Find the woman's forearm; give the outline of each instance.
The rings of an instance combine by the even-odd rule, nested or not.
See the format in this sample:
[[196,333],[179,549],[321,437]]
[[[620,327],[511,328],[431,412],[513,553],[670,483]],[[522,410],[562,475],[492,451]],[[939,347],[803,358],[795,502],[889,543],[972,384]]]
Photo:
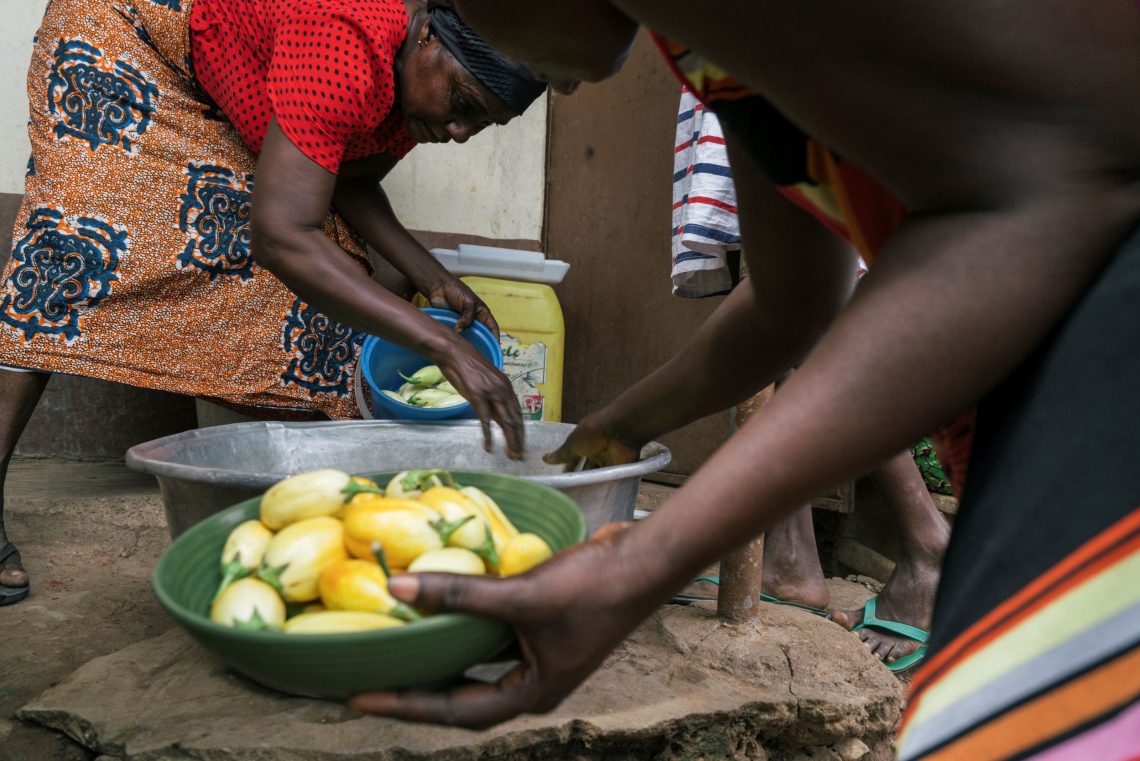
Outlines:
[[275,225],[271,233],[262,228],[254,234],[253,257],[303,299],[334,319],[367,333],[379,336],[417,352],[437,362],[454,338],[450,331],[405,301],[374,282],[318,228],[298,225]]
[[398,220],[376,176],[341,176],[337,181],[333,195],[333,206],[356,232],[381,256],[412,282],[420,293],[429,294],[451,276],[447,271],[406,229]]

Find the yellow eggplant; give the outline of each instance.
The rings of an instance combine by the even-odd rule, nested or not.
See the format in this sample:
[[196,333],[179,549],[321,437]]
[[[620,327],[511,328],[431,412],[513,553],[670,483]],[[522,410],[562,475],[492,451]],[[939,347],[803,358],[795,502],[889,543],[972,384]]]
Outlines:
[[348,474],[334,469],[323,469],[294,475],[273,485],[262,497],[260,505],[260,519],[270,529],[276,531],[298,521],[319,516],[340,516],[346,500],[345,489],[353,482]]
[[439,512],[414,499],[390,497],[372,493],[363,493],[353,496],[346,506],[344,517],[345,522],[359,520],[363,514],[372,513],[389,512],[395,510],[408,510],[422,515],[430,521],[436,521],[442,517]]
[[357,611],[322,611],[324,612],[303,613],[293,617],[285,622],[283,630],[286,634],[299,635],[336,634],[391,628],[403,625],[403,621],[387,615]]
[[384,513],[396,511],[412,512],[423,517],[429,524],[442,520],[439,513],[414,500],[383,497],[373,494],[360,494],[352,498],[346,509],[344,518],[346,543],[350,554],[355,557],[367,560],[373,560],[371,544],[379,538],[386,524],[379,516]]
[[421,554],[407,568],[408,573],[439,572],[474,575],[485,575],[485,567],[483,558],[470,550],[457,547],[447,547]]
[[345,543],[350,553],[355,557],[367,560],[374,558],[373,543],[378,541],[392,566],[406,567],[417,557],[425,552],[443,547],[444,542],[432,521],[419,511],[398,509],[381,511],[360,511],[345,518]]
[[509,539],[519,535],[518,529],[513,525],[494,500],[483,491],[473,486],[466,486],[459,490],[482,509],[497,544],[501,548]]
[[501,561],[499,568],[500,575],[509,576],[524,573],[553,556],[553,552],[548,544],[540,537],[532,533],[522,533],[510,540],[504,548],[501,554]]
[[259,577],[279,590],[287,603],[304,603],[316,600],[319,596],[318,584],[321,573],[330,565],[347,557],[344,527],[341,521],[327,516],[319,516],[291,524],[277,534],[267,549],[258,573]]
[[235,628],[257,630],[268,628],[278,628],[285,622],[286,610],[285,605],[278,593],[272,586],[256,578],[244,578],[234,582],[224,589],[211,606],[210,617],[213,622]]
[[258,520],[251,519],[238,524],[230,533],[223,548],[220,564],[223,578],[214,597],[215,601],[223,590],[235,581],[251,574],[258,568],[265,551],[273,537],[273,533]]
[[447,546],[463,548],[471,551],[483,558],[493,569],[497,568],[499,563],[498,549],[483,510],[468,497],[455,488],[438,486],[427,489],[421,494],[417,501],[435,510],[447,521],[457,522],[467,518],[472,519],[457,528],[447,541]]
[[392,597],[388,592],[387,577],[376,563],[358,559],[346,559],[330,565],[321,575],[319,583],[320,597],[325,607],[330,610],[362,611],[387,614],[403,620],[415,620],[421,617],[414,609]]

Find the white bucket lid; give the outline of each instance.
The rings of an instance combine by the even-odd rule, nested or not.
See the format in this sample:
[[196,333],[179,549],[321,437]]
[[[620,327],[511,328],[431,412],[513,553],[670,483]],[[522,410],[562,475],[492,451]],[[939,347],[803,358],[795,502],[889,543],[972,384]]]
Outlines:
[[431,250],[432,255],[452,273],[458,276],[473,275],[553,285],[562,281],[570,266],[568,262],[546,259],[544,253],[496,247],[460,243],[455,250],[438,248]]

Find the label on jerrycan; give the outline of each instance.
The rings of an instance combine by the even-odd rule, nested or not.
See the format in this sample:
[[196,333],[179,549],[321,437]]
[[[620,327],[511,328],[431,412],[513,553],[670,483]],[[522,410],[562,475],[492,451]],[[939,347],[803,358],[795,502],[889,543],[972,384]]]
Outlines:
[[544,404],[544,397],[538,385],[546,382],[547,358],[547,346],[541,341],[528,344],[524,343],[507,333],[500,333],[500,343],[503,354],[503,371],[510,379],[525,419],[542,420]]

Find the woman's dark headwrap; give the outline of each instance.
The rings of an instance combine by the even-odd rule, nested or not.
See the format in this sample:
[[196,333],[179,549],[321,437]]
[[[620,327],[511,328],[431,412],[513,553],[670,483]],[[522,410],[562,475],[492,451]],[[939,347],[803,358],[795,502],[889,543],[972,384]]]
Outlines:
[[449,7],[433,4],[428,10],[431,28],[462,66],[501,100],[517,115],[521,115],[525,110],[546,88],[546,84],[536,80],[522,64],[506,59],[475,34]]

